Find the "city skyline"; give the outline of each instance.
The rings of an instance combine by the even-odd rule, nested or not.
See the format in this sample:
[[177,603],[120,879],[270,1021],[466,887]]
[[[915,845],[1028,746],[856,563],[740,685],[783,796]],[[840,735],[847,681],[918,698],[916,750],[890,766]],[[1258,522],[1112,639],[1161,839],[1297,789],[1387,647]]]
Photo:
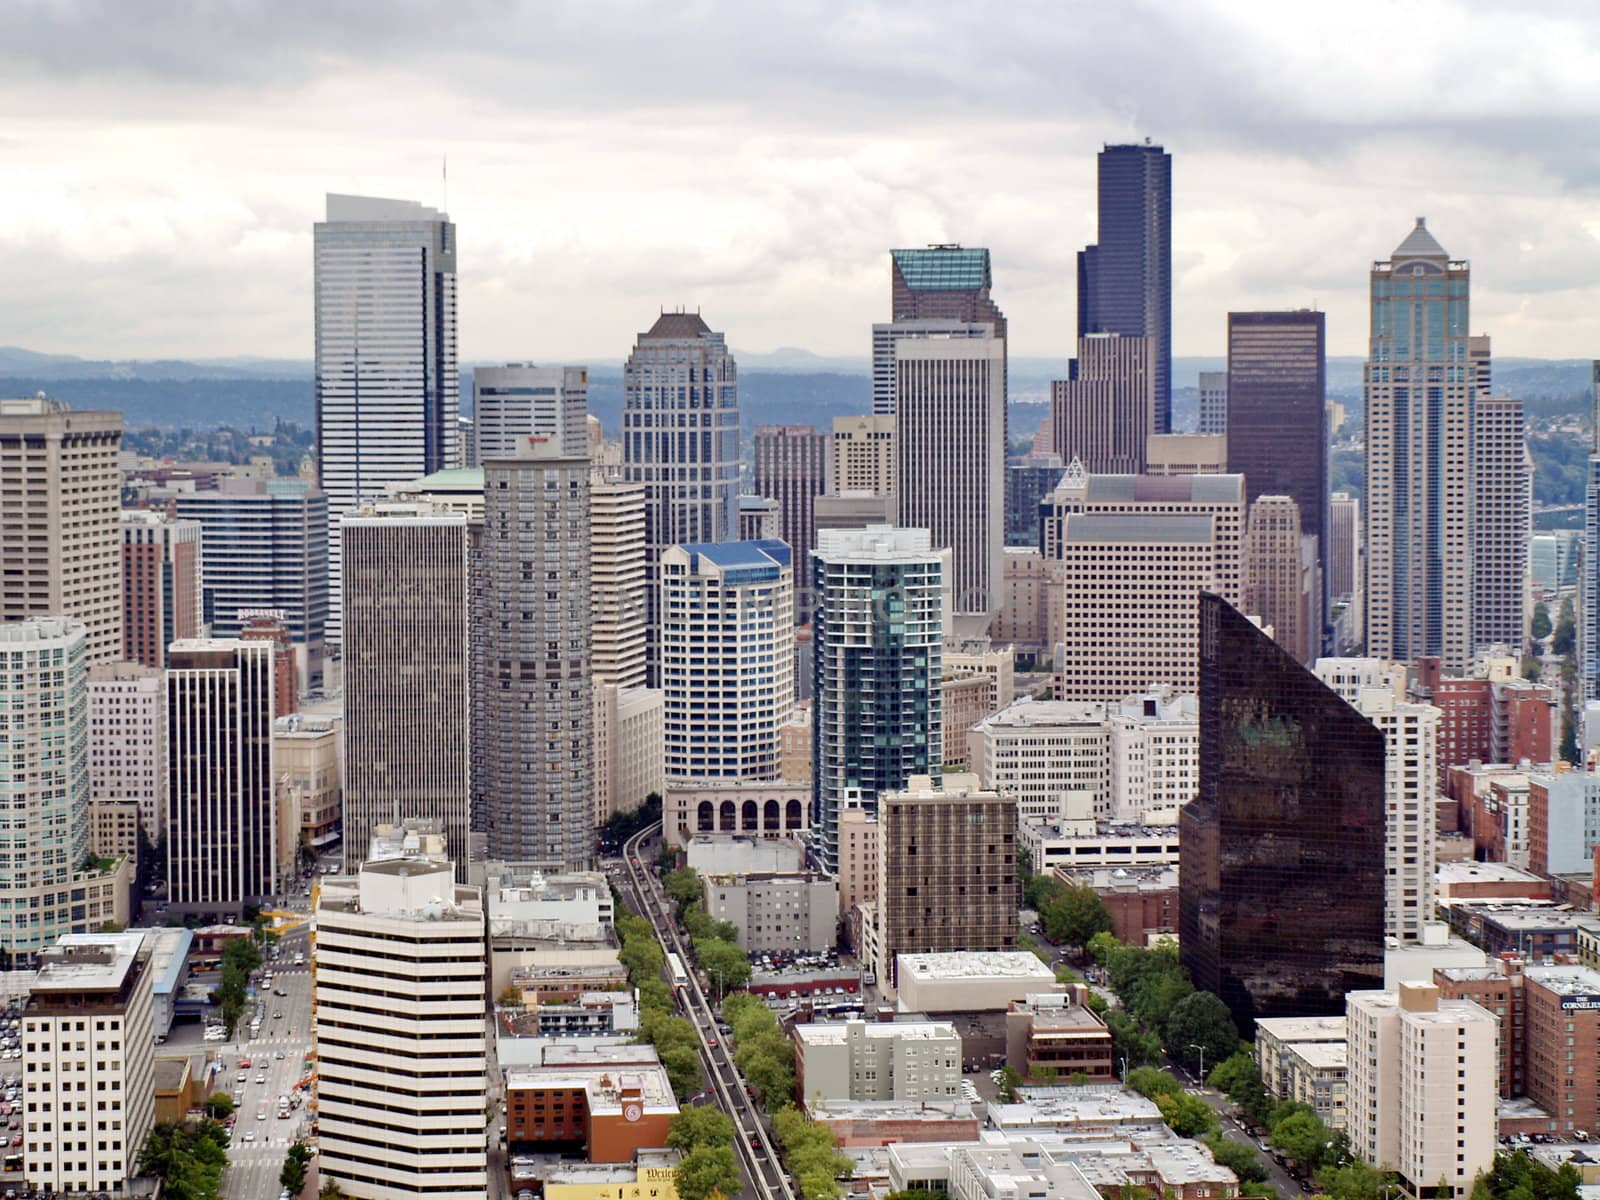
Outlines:
[[[1173,352],[1219,353],[1225,311],[1318,306],[1329,312],[1329,353],[1360,353],[1364,299],[1345,250],[1370,259],[1392,243],[1392,229],[1420,213],[1477,267],[1476,316],[1506,356],[1582,357],[1600,335],[1589,288],[1600,253],[1590,228],[1597,185],[1590,157],[1572,150],[1595,115],[1584,15],[1531,20],[1431,4],[1384,17],[1393,36],[1419,48],[1417,70],[1390,76],[1331,14],[1257,23],[1231,10],[1155,12],[1137,24],[1086,8],[1058,22],[1024,12],[986,21],[954,7],[908,25],[872,7],[831,25],[716,6],[617,33],[603,6],[542,23],[533,10],[486,8],[449,19],[403,5],[377,39],[358,21],[328,13],[283,23],[265,6],[240,8],[219,23],[191,23],[177,10],[119,28],[120,14],[31,7],[0,16],[8,109],[8,162],[17,185],[0,206],[0,238],[14,254],[0,293],[15,316],[6,340],[40,350],[126,358],[192,353],[309,356],[310,224],[326,190],[398,196],[445,208],[462,229],[463,360],[572,361],[620,357],[639,310],[682,304],[719,313],[736,350],[802,345],[822,354],[863,355],[886,273],[881,247],[951,241],[991,247],[1015,356],[1068,356],[1075,313],[1074,254],[1094,238],[1094,155],[1102,144],[1155,139],[1173,155]],[[741,61],[665,75],[667,63],[700,63],[718,37],[741,38]],[[891,70],[861,62],[889,24],[908,46]],[[959,75],[932,50],[950,36],[972,40]],[[948,121],[912,121],[908,99],[949,105]],[[728,182],[708,196],[700,172],[715,154]],[[96,78],[100,46],[118,46],[116,78]],[[630,69],[594,72],[602,33],[608,61]]]

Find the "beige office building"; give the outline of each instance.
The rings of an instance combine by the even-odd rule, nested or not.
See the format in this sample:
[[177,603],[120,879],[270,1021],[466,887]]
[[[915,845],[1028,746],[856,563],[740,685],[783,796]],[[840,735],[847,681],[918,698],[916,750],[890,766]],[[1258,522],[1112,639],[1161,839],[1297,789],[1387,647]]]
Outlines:
[[878,894],[879,844],[879,827],[877,815],[859,807],[841,809],[838,820],[839,863],[838,868],[840,913],[846,913],[858,903],[875,901]]
[[472,622],[467,516],[422,503],[394,503],[359,509],[341,518],[345,739],[343,842],[345,870],[358,868],[376,826],[414,818],[439,819],[464,868],[471,820],[470,641],[480,634]]
[[1145,473],[1154,476],[1163,476],[1225,473],[1227,469],[1227,439],[1223,435],[1201,433],[1152,434],[1147,441],[1147,458]]
[[1012,645],[1019,652],[1038,654],[1046,651],[1048,636],[1048,600],[1052,575],[1049,563],[1035,547],[1007,547],[1003,558],[1001,603],[990,633],[996,643]]
[[145,837],[154,845],[164,830],[167,771],[166,700],[162,670],[130,662],[116,662],[92,667],[88,677],[89,736],[88,740],[90,801],[95,804],[130,801],[136,804]]
[[982,616],[985,625],[1000,604],[1005,535],[1006,342],[986,332],[982,336],[905,338],[895,340],[897,525],[929,530],[933,547],[950,549],[947,583],[950,614]]
[[1140,474],[1146,469],[1147,439],[1153,434],[1156,398],[1155,339],[1109,333],[1081,334],[1069,379],[1051,383],[1052,448],[1067,464],[1077,460],[1085,470],[1096,473]]
[[274,760],[280,786],[288,788],[294,796],[293,808],[298,817],[291,835],[280,822],[280,845],[287,835],[317,852],[340,837],[343,802],[343,775],[340,716],[325,714],[298,713],[276,719],[273,734]]
[[832,437],[832,471],[830,493],[837,495],[849,492],[863,492],[879,495],[893,495],[896,483],[895,418],[887,413],[834,418]]
[[1061,616],[1055,631],[1055,695],[1063,701],[1113,701],[1163,683],[1189,693],[1198,688],[1199,593],[1219,591],[1217,544],[1214,518],[1208,515],[1152,517],[1074,514],[1065,518],[1061,546]]
[[[779,778],[788,782],[809,784],[813,776],[812,757],[812,709],[809,700],[797,705],[779,729]],[[809,670],[811,664],[807,660],[802,662],[799,671]]]
[[1251,503],[1245,536],[1243,610],[1272,628],[1274,640],[1302,665],[1314,659],[1321,646],[1320,581],[1316,537],[1301,533],[1299,506],[1288,495],[1263,495]]
[[1528,641],[1531,612],[1529,589],[1532,506],[1532,469],[1522,400],[1482,395],[1477,400],[1474,421],[1473,651],[1476,656],[1497,649],[1519,656]]
[[64,616],[85,624],[89,665],[120,660],[123,655],[123,557],[120,513],[122,413],[69,410],[67,405],[41,396],[30,399],[0,399],[0,561],[5,565],[0,591],[0,622],[13,622],[36,616]]
[[651,794],[661,795],[665,792],[664,694],[659,688],[623,687],[597,680],[593,688],[595,760],[595,821],[597,829],[612,816],[637,810]]
[[590,485],[590,541],[592,636],[592,673],[597,684],[608,683],[627,689],[645,687],[647,589],[644,484],[607,480],[598,472],[593,472]]
[[1399,1183],[1415,1197],[1440,1185],[1457,1198],[1469,1193],[1477,1176],[1493,1168],[1497,1130],[1497,1019],[1471,1000],[1442,1000],[1434,983],[1401,983],[1396,992],[1356,991],[1347,995],[1347,1128],[1352,1156],[1399,1176]]
[[151,951],[142,932],[70,935],[42,954],[21,1016],[22,1078],[26,1096],[25,1129],[25,1175],[32,1187],[76,1194],[129,1194],[146,1137],[155,1119],[154,1059],[155,1039]]

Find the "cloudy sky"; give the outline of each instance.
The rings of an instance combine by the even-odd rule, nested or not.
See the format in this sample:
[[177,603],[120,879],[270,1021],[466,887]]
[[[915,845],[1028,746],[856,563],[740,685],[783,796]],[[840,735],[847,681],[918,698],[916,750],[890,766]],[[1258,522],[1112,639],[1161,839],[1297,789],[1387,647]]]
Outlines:
[[888,247],[945,240],[990,246],[1016,355],[1067,356],[1075,320],[1073,253],[1094,235],[1094,154],[1102,142],[1152,137],[1173,152],[1175,352],[1220,354],[1228,309],[1314,305],[1328,310],[1331,353],[1363,352],[1365,273],[1423,214],[1445,247],[1474,264],[1473,331],[1493,333],[1497,356],[1595,357],[1600,341],[1600,9],[1550,0],[1530,19],[1521,5],[1475,0],[1284,5],[1280,0],[920,0],[914,3],[681,0],[367,0],[6,0],[0,21],[0,343],[95,357],[311,356],[311,228],[328,190],[441,201],[441,157],[449,155],[449,210],[459,228],[463,358],[618,359],[663,304],[697,307],[741,349],[867,355],[869,322],[888,318]]

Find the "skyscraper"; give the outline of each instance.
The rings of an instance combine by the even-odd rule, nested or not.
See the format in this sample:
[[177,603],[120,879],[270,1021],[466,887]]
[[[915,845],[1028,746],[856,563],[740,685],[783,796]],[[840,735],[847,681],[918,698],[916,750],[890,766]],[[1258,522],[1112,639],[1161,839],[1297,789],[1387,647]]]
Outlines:
[[791,547],[795,567],[795,622],[801,624],[809,623],[812,604],[808,565],[814,538],[814,499],[826,490],[829,455],[829,436],[810,425],[764,425],[757,428],[754,440],[754,492],[779,503],[778,537]]
[[992,282],[989,251],[984,248],[967,248],[954,244],[936,244],[921,248],[891,250],[891,323],[873,325],[873,413],[894,416],[894,345],[903,338],[981,336],[981,326],[988,326],[989,334],[1004,341],[1007,334],[1006,317],[989,295]]
[[814,661],[813,788],[813,854],[825,871],[838,873],[838,812],[856,805],[875,813],[880,792],[902,788],[912,775],[927,774],[942,764],[942,653],[947,619],[945,554],[934,548],[927,530],[877,526],[858,530],[820,530],[813,562],[816,603],[813,626]]
[[1583,697],[1587,700],[1600,699],[1600,359],[1591,361],[1591,419],[1594,423],[1593,442],[1587,464],[1585,483],[1585,521],[1582,572],[1579,580],[1577,610],[1580,623],[1580,634],[1577,643],[1583,677]]
[[1077,357],[1069,361],[1069,379],[1051,382],[1052,445],[1065,463],[1077,458],[1086,470],[1097,473],[1140,474],[1146,468],[1147,440],[1154,431],[1157,380],[1150,361],[1156,346],[1152,338],[1100,333],[1079,336]]
[[574,457],[588,454],[587,369],[580,367],[541,367],[530,364],[515,363],[497,367],[474,367],[472,379],[475,462],[513,455],[515,441],[529,435],[542,435],[558,439],[564,455]]
[[1475,405],[1473,446],[1473,653],[1478,654],[1499,646],[1519,657],[1528,640],[1529,596],[1529,551],[1532,529],[1532,476],[1522,400],[1479,394]]
[[1200,608],[1200,780],[1198,794],[1180,811],[1180,942],[1182,959],[1197,988],[1217,993],[1246,1031],[1259,1016],[1333,1015],[1342,1011],[1345,992],[1382,983],[1384,942],[1385,742],[1380,731],[1221,597],[1205,595]]
[[472,775],[474,827],[486,833],[490,860],[533,863],[556,868],[588,864],[594,852],[592,707],[590,665],[590,467],[587,457],[564,456],[558,443],[529,438],[514,457],[485,460],[485,518],[477,569],[475,629]]
[[129,662],[98,665],[90,670],[88,687],[89,739],[89,799],[91,803],[136,802],[142,833],[154,846],[164,832],[167,779],[167,747],[165,679],[160,669]]
[[326,197],[326,219],[313,229],[316,345],[316,429],[319,481],[328,501],[328,575],[332,589],[328,638],[338,644],[340,558],[337,540],[338,520],[347,510],[382,498],[386,484],[404,482],[456,465],[458,428],[456,230],[446,214],[411,201],[331,194]]
[[122,542],[119,521],[121,475],[119,453],[124,421],[120,412],[76,412],[41,395],[31,399],[0,399],[0,557],[6,572],[0,590],[0,621],[13,622],[36,616],[67,616],[86,625],[89,664],[117,661],[123,654]]
[[1364,613],[1369,654],[1399,662],[1437,655],[1451,672],[1465,669],[1472,657],[1474,520],[1472,506],[1474,413],[1478,390],[1477,367],[1469,361],[1469,264],[1449,257],[1420,219],[1389,260],[1373,262],[1370,279],[1372,325],[1364,382],[1366,447],[1367,577]]
[[928,528],[935,545],[951,549],[949,589],[952,614],[981,616],[985,622],[999,607],[1005,539],[1005,345],[1003,339],[986,335],[976,338],[935,338],[898,341],[895,345],[896,396],[897,512],[901,528]]
[[1197,432],[1203,435],[1222,435],[1227,433],[1228,401],[1228,376],[1226,371],[1199,372],[1198,381],[1199,403],[1199,422]]
[[201,557],[201,527],[197,521],[171,518],[151,510],[134,509],[121,511],[123,562],[123,659],[158,668],[164,665],[166,648],[172,641],[199,635],[203,617]]
[[642,484],[608,481],[592,470],[590,490],[591,588],[592,613],[592,670],[595,681],[627,688],[644,687],[646,676],[646,647],[647,577],[645,529],[645,488]]
[[669,779],[769,779],[777,777],[780,763],[780,728],[794,707],[794,584],[791,551],[783,541],[748,541],[668,547],[661,560],[662,619],[660,677],[665,705],[665,765]]
[[698,313],[662,313],[649,330],[640,334],[624,369],[624,478],[646,485],[646,507],[648,669],[654,679],[657,569],[661,552],[672,544],[715,543],[732,539],[737,532],[740,459],[736,363],[721,333],[712,331]]
[[1255,497],[1249,509],[1244,548],[1245,576],[1243,610],[1272,628],[1274,639],[1300,663],[1311,663],[1320,649],[1320,573],[1317,567],[1316,538],[1303,532],[1297,503],[1288,495],[1264,495]]
[[1338,598],[1351,596],[1359,592],[1362,582],[1360,566],[1362,557],[1360,499],[1343,492],[1335,492],[1330,499],[1330,543],[1325,559],[1328,592],[1331,597]]
[[[354,510],[341,519],[343,546],[345,777],[343,829],[346,871],[358,869],[376,826],[423,817],[438,821],[451,845],[468,847],[471,824],[471,745],[469,651],[472,630],[467,517],[422,503],[395,503]],[[464,875],[467,855],[458,858]]]
[[191,639],[170,646],[167,672],[168,788],[166,809],[168,903],[175,913],[241,916],[244,908],[273,894],[276,890],[276,814],[272,744],[274,723],[273,648],[271,642],[233,639]]
[[85,861],[89,840],[89,797],[88,634],[83,622],[59,617],[37,617],[0,624],[0,649],[9,661],[6,682],[0,691],[8,712],[8,737],[0,741],[0,802],[7,814],[8,834],[0,847],[0,958],[27,960],[73,929],[73,877]]
[[[895,474],[895,419],[893,414],[876,414],[834,418],[832,436],[833,467],[832,484],[827,490],[832,493],[863,492],[879,495],[891,495],[896,491]],[[893,393],[891,372],[889,391],[891,407]]]
[[[1325,396],[1325,314],[1318,311],[1231,312],[1228,316],[1227,432],[1228,471],[1245,475],[1247,503],[1253,504],[1260,495],[1291,496],[1298,510],[1301,532],[1317,539],[1314,551],[1318,563],[1325,559],[1329,537],[1327,528],[1328,462]],[[1315,616],[1320,626],[1307,631],[1314,655],[1322,646],[1320,622],[1326,606],[1320,582]]]
[[1171,156],[1148,140],[1143,144],[1104,146],[1098,157],[1098,241],[1080,252],[1078,260],[1078,334],[1114,333],[1152,339],[1150,370],[1154,378],[1153,433],[1171,433]]

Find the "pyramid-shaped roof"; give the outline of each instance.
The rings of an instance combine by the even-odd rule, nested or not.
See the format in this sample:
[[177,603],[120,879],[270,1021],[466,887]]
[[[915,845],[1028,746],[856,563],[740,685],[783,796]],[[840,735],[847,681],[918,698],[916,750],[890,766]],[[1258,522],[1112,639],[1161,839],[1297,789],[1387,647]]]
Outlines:
[[1397,261],[1405,259],[1428,258],[1449,258],[1444,249],[1426,228],[1424,217],[1418,217],[1414,228],[1392,254],[1392,260]]

